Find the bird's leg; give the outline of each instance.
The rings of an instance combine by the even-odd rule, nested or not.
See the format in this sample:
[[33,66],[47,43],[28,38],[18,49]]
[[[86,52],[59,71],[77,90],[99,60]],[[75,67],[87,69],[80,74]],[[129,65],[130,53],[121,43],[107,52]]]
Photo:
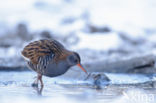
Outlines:
[[37,79],[40,81],[41,85],[42,88],[44,85],[42,79],[42,75],[40,74],[39,73]]
[[40,80],[41,86],[42,88],[43,86],[42,75],[38,73],[37,78],[32,85],[34,87],[38,87],[38,83]]
[[32,87],[38,87],[38,76],[34,78],[36,78],[36,80],[32,83]]

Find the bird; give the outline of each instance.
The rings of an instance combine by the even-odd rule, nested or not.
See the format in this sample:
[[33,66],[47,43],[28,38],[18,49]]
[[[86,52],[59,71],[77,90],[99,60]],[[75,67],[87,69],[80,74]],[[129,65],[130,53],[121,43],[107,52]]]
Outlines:
[[29,43],[29,44],[25,46],[21,52],[21,53],[27,64],[29,68],[37,73],[37,77],[35,81],[33,82],[32,86],[38,86],[38,85],[40,81],[41,86],[44,86],[44,84],[42,80],[42,76],[53,77],[59,76],[65,73],[69,70],[69,68],[76,65],[82,69],[87,75],[88,73],[83,67],[81,63],[81,59],[79,54],[76,52],[68,50],[64,47],[61,43],[54,39],[42,39],[40,40],[34,41]]

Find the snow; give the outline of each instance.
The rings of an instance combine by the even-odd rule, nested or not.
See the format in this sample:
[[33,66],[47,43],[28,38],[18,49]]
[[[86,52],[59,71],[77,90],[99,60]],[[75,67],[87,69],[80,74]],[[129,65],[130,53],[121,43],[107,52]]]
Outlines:
[[[23,23],[27,25],[29,34],[33,35],[33,40],[32,41],[37,40],[41,38],[38,34],[44,30],[48,30],[52,33],[52,37],[57,37],[58,40],[70,49],[77,51],[83,51],[88,50],[88,55],[85,53],[87,57],[94,52],[98,55],[102,52],[105,53],[109,53],[109,51],[137,52],[156,51],[154,47],[156,39],[155,35],[156,33],[156,24],[155,20],[156,16],[156,0],[116,0],[83,0],[27,0],[23,1],[17,0],[12,1],[10,0],[1,0],[0,7],[0,37],[4,37],[3,42],[4,43],[12,44],[10,49],[7,47],[5,51],[0,48],[0,57],[5,57],[6,54],[8,57],[19,56],[21,55],[17,55],[23,47],[21,47],[31,41],[23,42],[18,39],[22,39],[14,36],[17,36],[10,33],[14,33],[16,28],[19,23]],[[110,32],[91,32],[87,31],[88,27],[90,29],[88,25],[92,25],[95,27],[101,28],[105,27],[109,27]],[[124,40],[119,34],[121,33],[133,41]],[[15,41],[17,42],[13,42],[14,38],[16,38]],[[16,54],[15,51],[13,50],[17,50]]]
[[15,47],[11,47],[7,49],[4,49],[0,48],[0,54],[1,52],[0,58],[4,58],[17,56],[18,54],[17,49]]
[[92,34],[93,35],[89,34],[85,34],[81,32],[78,32],[77,35],[78,36],[80,41],[79,42],[78,44],[73,46],[74,49],[74,47],[78,49],[84,48],[96,50],[108,50],[119,47],[122,41],[121,40],[116,33],[111,33],[106,35],[98,33]]
[[111,26],[114,30],[121,31],[129,32],[128,28],[130,27],[131,29],[130,31],[137,30],[135,29],[141,30],[145,28],[151,28],[155,29],[156,25],[156,22],[154,22],[156,17],[155,11],[156,9],[156,4],[155,0],[124,0],[116,0],[118,1],[110,0],[84,0],[78,0],[67,3],[64,2],[66,1],[60,0],[44,0],[46,1],[41,0],[37,1],[38,0],[25,0],[25,2],[18,0],[11,1],[9,0],[1,0],[0,7],[0,12],[2,21],[6,21],[10,24],[14,25],[18,22],[23,21],[28,22],[28,23],[32,30],[36,30],[48,28],[49,29],[57,29],[57,32],[61,26],[59,23],[64,17],[73,17],[80,18],[82,14],[87,10],[90,16],[88,19],[91,22],[96,25],[107,25]]
[[156,3],[154,0],[134,0],[116,0],[118,1],[110,0],[92,0],[91,11],[90,9],[92,19],[94,23],[99,24],[105,23],[110,25],[117,29],[123,29],[127,24],[127,26],[130,25],[144,28],[153,27],[155,28],[156,24],[152,22],[156,20],[153,19],[156,17],[155,11],[156,9],[156,7],[154,6]]

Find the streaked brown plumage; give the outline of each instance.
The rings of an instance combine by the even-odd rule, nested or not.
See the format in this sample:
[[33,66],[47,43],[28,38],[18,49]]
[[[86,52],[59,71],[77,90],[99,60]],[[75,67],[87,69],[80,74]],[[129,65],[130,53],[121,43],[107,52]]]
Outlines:
[[43,84],[42,79],[42,75],[48,76],[50,77],[54,77],[65,73],[71,66],[78,65],[83,71],[87,73],[83,67],[81,66],[80,62],[80,58],[78,54],[78,53],[70,51],[64,48],[64,46],[57,41],[52,39],[53,40],[49,40],[45,39],[46,40],[41,40],[32,42],[27,45],[22,52],[21,52],[23,56],[26,60],[30,68],[38,73],[38,77],[36,81],[33,83],[37,85],[39,80],[40,80],[42,86]]
[[60,43],[55,40],[41,40],[33,42],[26,46],[22,52],[22,55],[25,56],[25,57],[30,59],[32,63],[37,64],[38,62],[38,58],[41,56],[49,55],[51,53],[55,53],[55,55],[56,55],[54,59],[56,62],[61,58],[65,57],[67,55],[71,54],[71,52],[66,50]]

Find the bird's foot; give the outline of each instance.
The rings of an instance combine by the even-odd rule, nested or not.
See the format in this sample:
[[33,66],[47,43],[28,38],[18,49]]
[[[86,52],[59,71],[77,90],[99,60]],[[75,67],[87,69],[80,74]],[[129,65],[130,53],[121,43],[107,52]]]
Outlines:
[[38,83],[32,83],[32,85],[30,86],[34,87],[38,87]]

